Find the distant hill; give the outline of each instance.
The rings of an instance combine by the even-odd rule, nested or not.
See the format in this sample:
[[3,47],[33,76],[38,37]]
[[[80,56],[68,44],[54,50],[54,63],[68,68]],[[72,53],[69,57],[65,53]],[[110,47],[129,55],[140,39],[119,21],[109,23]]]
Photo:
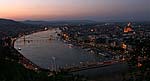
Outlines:
[[87,24],[96,23],[96,21],[86,20],[68,20],[54,21],[37,21],[27,20],[25,21],[21,21],[21,22],[29,24],[43,25],[58,25],[71,24],[75,25],[82,24]]
[[25,32],[34,30],[40,28],[35,25],[31,25],[23,23],[8,19],[0,19],[0,37],[4,36],[5,35],[11,36],[15,36],[19,33],[24,33]]

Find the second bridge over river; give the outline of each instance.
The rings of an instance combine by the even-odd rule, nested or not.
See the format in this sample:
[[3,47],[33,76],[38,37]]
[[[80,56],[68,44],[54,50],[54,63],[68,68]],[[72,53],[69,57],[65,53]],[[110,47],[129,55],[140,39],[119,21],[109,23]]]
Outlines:
[[65,72],[75,72],[89,69],[97,68],[109,66],[121,63],[125,62],[126,61],[119,59],[121,60],[111,60],[100,62],[83,62],[79,64],[81,65],[76,65],[68,66],[61,68],[58,70]]

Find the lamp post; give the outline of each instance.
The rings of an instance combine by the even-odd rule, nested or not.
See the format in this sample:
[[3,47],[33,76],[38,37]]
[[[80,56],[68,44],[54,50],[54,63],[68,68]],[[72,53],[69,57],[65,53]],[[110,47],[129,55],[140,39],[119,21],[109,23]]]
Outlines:
[[53,55],[52,59],[54,64],[53,63],[53,68],[55,72],[57,70],[56,63],[56,59]]

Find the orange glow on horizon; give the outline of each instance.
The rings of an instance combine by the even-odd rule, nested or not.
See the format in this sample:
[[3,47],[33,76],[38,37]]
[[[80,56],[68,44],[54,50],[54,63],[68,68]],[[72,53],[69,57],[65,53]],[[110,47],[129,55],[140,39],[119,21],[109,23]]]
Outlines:
[[80,18],[93,15],[101,15],[101,16],[105,15],[106,12],[109,12],[109,10],[104,9],[106,8],[104,4],[103,5],[102,3],[100,8],[98,2],[100,1],[95,0],[94,2],[89,0],[90,1],[84,1],[74,0],[70,1],[64,0],[60,2],[61,1],[56,1],[50,0],[43,2],[45,1],[35,0],[31,1],[25,0],[11,0],[13,1],[3,0],[5,1],[0,1],[0,17],[3,18],[7,18],[19,20],[26,19],[57,19],[62,18],[60,19],[71,18]]
[[[138,14],[143,16],[143,14],[139,14],[144,12],[149,18],[149,14],[147,15],[147,11],[149,11],[149,7],[144,3],[149,3],[145,0],[146,1],[140,0],[136,1],[124,0],[115,0],[117,1],[111,0],[48,0],[42,1],[44,0],[0,0],[0,18],[4,18],[21,19],[72,19],[84,19],[82,18],[89,19],[102,19],[107,20],[115,18],[115,19],[119,18],[118,19],[124,18],[122,19],[131,19],[131,14],[133,17],[133,14]],[[140,18],[139,15],[138,17]],[[138,13],[139,11],[140,13]],[[144,6],[141,6],[142,5]]]

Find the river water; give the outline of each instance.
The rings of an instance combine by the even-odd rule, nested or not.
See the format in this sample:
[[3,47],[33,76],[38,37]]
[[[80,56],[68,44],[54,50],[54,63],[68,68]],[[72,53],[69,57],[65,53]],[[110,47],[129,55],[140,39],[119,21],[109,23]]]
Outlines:
[[[57,35],[57,34],[58,33],[61,32],[60,30],[56,28],[57,29],[53,29],[36,33],[31,34],[20,38],[16,40],[15,45],[15,47],[16,49],[21,48],[21,50],[17,50],[21,53],[27,58],[31,60],[34,63],[38,65],[43,68],[47,68],[52,69],[60,67],[68,66],[73,65],[77,65],[81,63],[82,62],[89,62],[102,61],[107,59],[103,57],[99,57],[93,54],[89,53],[78,47],[72,46],[70,46],[62,41],[61,41]],[[115,72],[121,74],[119,73],[126,72],[126,70],[127,66],[123,64],[118,64],[120,65],[117,65],[101,68],[94,69],[82,71],[80,72],[76,72],[77,74],[81,74],[86,76],[89,77],[96,78],[103,75],[110,76],[104,73],[108,73],[110,74]],[[58,32],[56,34],[56,30]]]

